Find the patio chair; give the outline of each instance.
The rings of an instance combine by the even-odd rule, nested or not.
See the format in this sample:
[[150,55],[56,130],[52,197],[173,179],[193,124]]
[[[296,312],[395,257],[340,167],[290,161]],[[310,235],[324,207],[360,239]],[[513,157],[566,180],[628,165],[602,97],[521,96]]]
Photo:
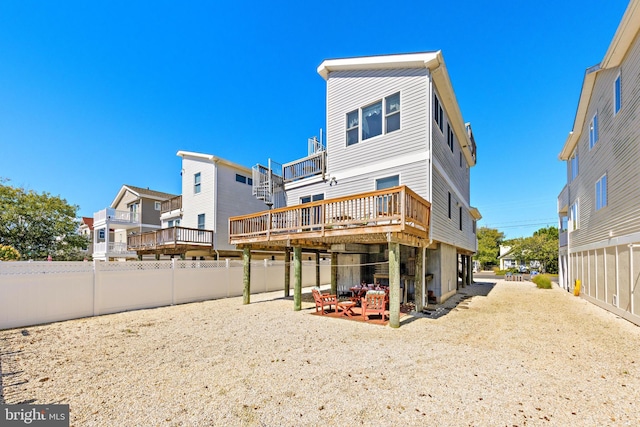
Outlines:
[[338,301],[337,299],[337,295],[332,295],[327,293],[325,294],[321,293],[319,289],[313,287],[312,294],[315,302],[316,314],[320,310],[321,315],[325,315],[325,307],[328,306],[330,311],[333,304],[335,310],[338,308],[334,306],[336,306]]
[[379,314],[384,322],[385,321],[386,311],[386,301],[387,303],[386,295],[384,291],[368,291],[365,296],[365,297],[361,299],[361,305],[362,315],[365,321],[369,320],[368,314]]

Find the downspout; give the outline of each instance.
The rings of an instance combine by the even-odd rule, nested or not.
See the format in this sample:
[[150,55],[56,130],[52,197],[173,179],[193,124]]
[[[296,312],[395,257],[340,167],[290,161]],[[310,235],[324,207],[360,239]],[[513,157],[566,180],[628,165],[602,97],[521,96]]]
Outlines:
[[213,234],[213,249],[216,254],[216,261],[220,260],[219,259],[219,253],[217,249],[217,229],[218,231],[217,222],[217,213],[218,191],[218,163],[219,159],[216,158],[214,161],[214,166],[215,170],[214,177],[215,182],[214,189],[214,195],[213,218],[214,227]]

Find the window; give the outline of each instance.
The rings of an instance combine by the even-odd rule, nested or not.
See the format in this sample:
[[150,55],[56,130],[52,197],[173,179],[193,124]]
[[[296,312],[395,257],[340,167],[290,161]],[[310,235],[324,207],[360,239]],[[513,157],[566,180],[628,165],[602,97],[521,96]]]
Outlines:
[[452,193],[448,192],[448,218],[451,219],[452,217],[452,199],[451,194]]
[[252,178],[247,178],[247,183],[248,185],[252,185],[253,183],[253,182]]
[[347,146],[348,146],[358,143],[359,123],[359,111],[355,110],[347,114]]
[[473,234],[476,234],[477,230],[477,224],[476,220],[472,220],[472,230]]
[[104,240],[105,238],[105,229],[100,229],[98,232],[98,237],[100,240]]
[[621,107],[621,76],[619,73],[614,83],[614,116],[620,111]]
[[197,228],[200,230],[204,230],[205,228],[205,214],[199,214],[197,218]]
[[236,174],[235,178],[236,182],[237,182],[241,183],[246,184],[246,182],[247,178],[245,176],[238,174]]
[[438,125],[439,128],[442,133],[444,129],[444,121],[443,110],[439,100],[435,94],[434,95],[434,109],[433,113],[434,115],[434,119]]
[[569,163],[571,180],[569,181],[572,182],[577,177],[579,169],[578,154],[577,149],[575,149],[570,159]]
[[599,210],[607,205],[607,175],[605,174],[596,182],[595,189],[595,201],[596,199],[595,210]]
[[449,123],[447,125],[447,137],[448,145],[452,153],[453,153],[454,149],[454,134],[451,127]]
[[571,206],[569,214],[569,219],[571,223],[570,229],[571,231],[575,230],[579,228],[578,213],[578,200],[571,205]]
[[396,130],[400,129],[400,94],[399,92],[385,98],[385,121],[386,133],[392,132]]
[[462,231],[463,227],[463,211],[462,207],[459,207],[459,230]]
[[384,97],[384,117],[383,114],[383,99],[379,100],[369,105],[347,113],[346,118],[346,145],[349,146],[374,137],[400,129],[400,92]]
[[362,108],[362,141],[382,134],[382,102],[380,101],[367,107]]
[[589,125],[589,133],[590,149],[593,148],[598,141],[598,114],[596,113],[593,117]]
[[154,201],[154,208],[156,211],[160,211],[161,209],[161,202],[156,201],[155,203]]
[[167,226],[170,228],[174,226],[174,222],[173,220],[169,220]]
[[395,175],[393,176],[377,179],[376,180],[376,190],[380,190],[394,187],[399,185],[399,175]]
[[194,175],[194,194],[199,194],[201,191],[201,173],[199,172],[195,174]]
[[[322,206],[316,206],[312,208],[306,208],[302,209],[301,214],[302,218],[302,226],[320,224],[321,220]],[[324,194],[317,194],[310,196],[304,196],[300,198],[300,203],[303,204],[324,200]],[[312,228],[312,230],[316,230],[318,228]]]
[[463,166],[463,162],[462,157],[463,159],[462,152],[461,150],[459,153],[459,162],[461,169]]
[[[387,194],[388,195],[382,195],[377,197],[377,206],[378,214],[383,215],[390,215],[397,212],[397,208],[394,208],[394,200],[392,196]],[[376,190],[381,190],[398,186],[399,184],[399,175],[395,175],[393,176],[377,179],[376,180]]]

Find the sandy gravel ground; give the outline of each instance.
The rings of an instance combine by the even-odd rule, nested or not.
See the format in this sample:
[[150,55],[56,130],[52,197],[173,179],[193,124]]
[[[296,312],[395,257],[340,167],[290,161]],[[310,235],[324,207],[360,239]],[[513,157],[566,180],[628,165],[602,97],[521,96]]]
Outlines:
[[473,286],[464,291],[489,294],[466,299],[455,309],[437,319],[405,316],[400,329],[311,315],[312,304],[304,302],[302,312],[294,312],[292,299],[279,298],[280,293],[252,296],[252,304],[245,306],[236,298],[137,311],[0,332],[0,367],[2,374],[2,399],[7,403],[69,403],[73,426],[241,426],[359,425],[518,426],[640,426],[640,328],[559,289],[539,290],[530,282],[500,282]]

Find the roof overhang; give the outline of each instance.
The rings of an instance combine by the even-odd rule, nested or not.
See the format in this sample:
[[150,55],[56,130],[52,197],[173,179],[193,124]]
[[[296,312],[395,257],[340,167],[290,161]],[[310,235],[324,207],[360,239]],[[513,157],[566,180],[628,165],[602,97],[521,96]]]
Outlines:
[[595,85],[597,74],[601,70],[619,67],[632,45],[640,29],[640,0],[631,0],[601,63],[594,66],[586,70],[572,132],[570,132],[562,150],[558,156],[560,160],[569,160],[581,136],[587,116],[587,112],[592,93]]
[[470,207],[470,211],[469,209],[470,214],[474,219],[474,220],[478,221],[483,218],[482,217],[481,213],[479,211],[476,207]]
[[476,160],[471,150],[471,145],[470,137],[467,132],[441,51],[404,54],[345,58],[341,59],[331,59],[323,61],[316,71],[327,81],[331,72],[389,69],[418,68],[428,69],[432,76],[432,80],[438,91],[440,99],[453,126],[453,130],[461,145],[463,154],[469,166],[475,166]]
[[246,167],[228,160],[224,159],[214,155],[202,153],[183,151],[181,150],[177,152],[177,156],[179,156],[183,158],[188,157],[201,160],[206,161],[213,163],[219,163],[227,165],[236,169],[242,170],[247,173],[251,173],[251,168]]

